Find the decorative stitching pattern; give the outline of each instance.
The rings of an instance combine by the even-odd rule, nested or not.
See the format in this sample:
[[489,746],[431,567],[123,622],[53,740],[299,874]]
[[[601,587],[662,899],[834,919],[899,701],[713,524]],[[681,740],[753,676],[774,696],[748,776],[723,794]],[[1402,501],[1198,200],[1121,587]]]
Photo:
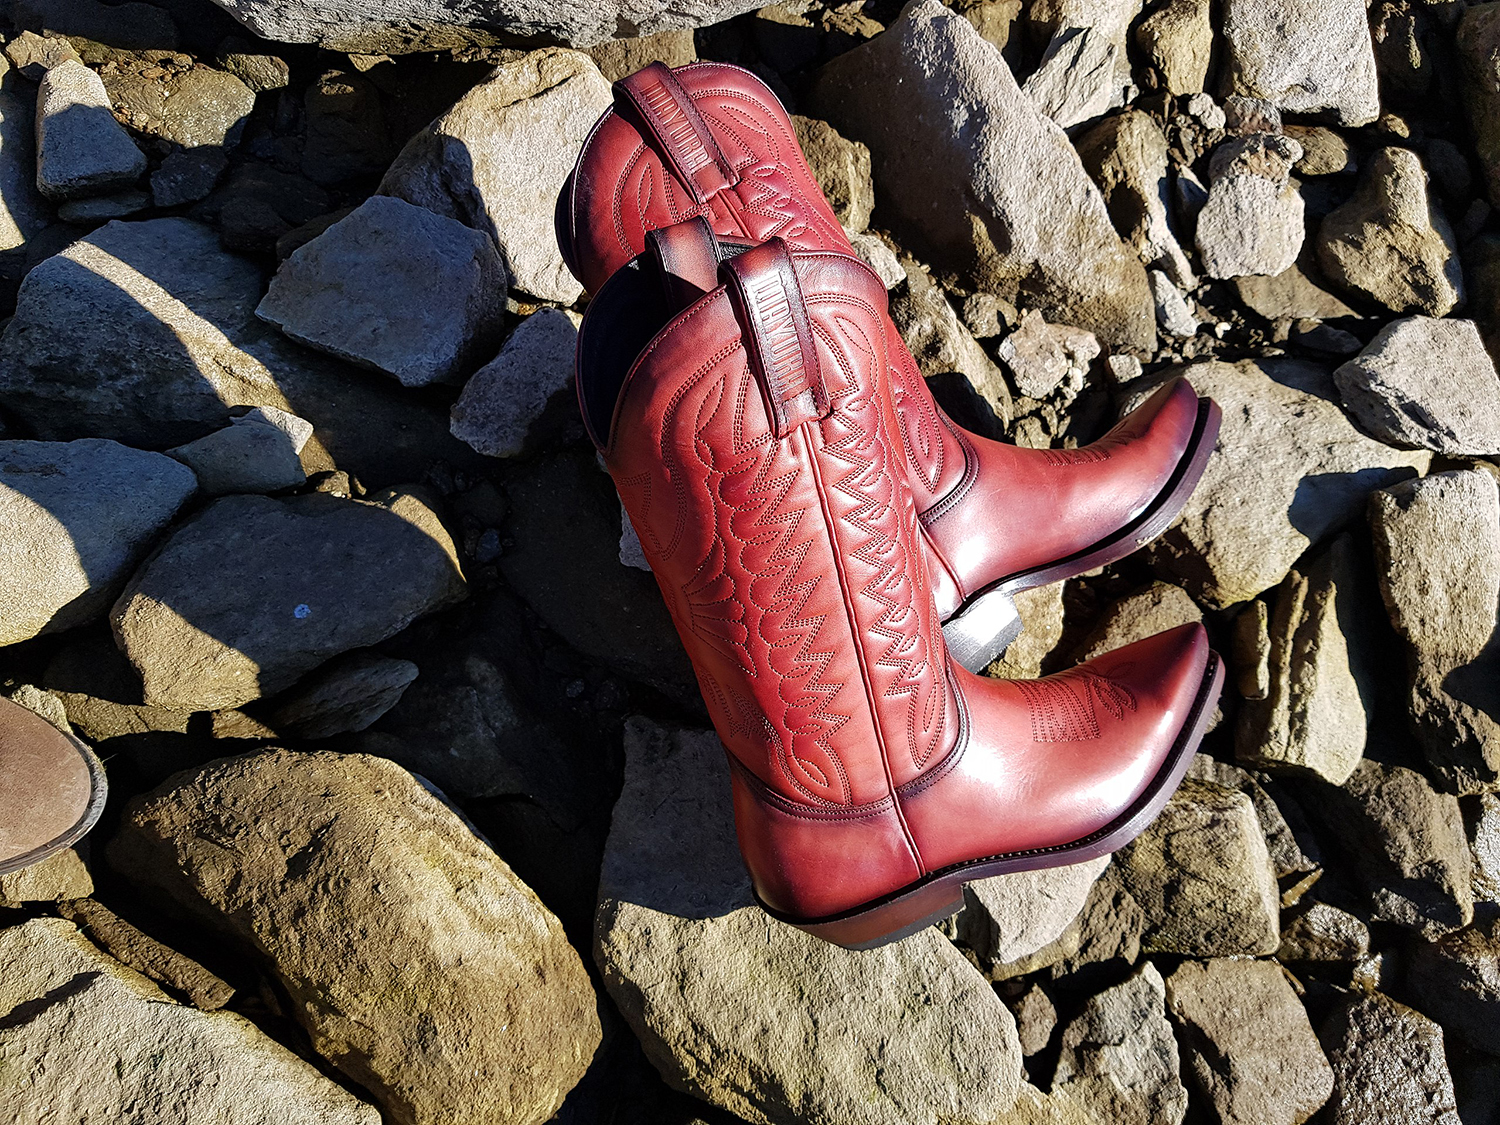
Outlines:
[[[1033,740],[1039,743],[1072,742],[1096,740],[1101,736],[1099,707],[1118,720],[1128,711],[1138,710],[1138,700],[1131,690],[1118,681],[1090,669],[1075,668],[1036,681],[1012,681],[1029,706]],[[1128,663],[1113,670],[1118,675],[1126,675],[1133,666]]]

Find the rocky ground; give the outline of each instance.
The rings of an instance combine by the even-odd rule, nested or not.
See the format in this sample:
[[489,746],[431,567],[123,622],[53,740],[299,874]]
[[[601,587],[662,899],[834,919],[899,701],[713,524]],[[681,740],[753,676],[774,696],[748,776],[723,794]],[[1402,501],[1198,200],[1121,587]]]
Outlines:
[[[104,822],[80,850],[0,881],[0,1118],[24,1122],[811,1123],[821,1125],[1495,1124],[1500,1113],[1500,375],[1500,3],[1320,0],[978,0],[780,4],[485,4],[321,5],[223,0],[267,40],[201,1],[8,0],[0,118],[0,681],[6,694],[97,747],[113,786]],[[574,412],[568,381],[581,297],[552,240],[552,202],[614,79],[653,59],[749,65],[779,93],[853,242],[889,284],[893,314],[942,402],[969,427],[1035,447],[1086,443],[1166,376],[1182,371],[1224,407],[1222,442],[1183,518],[1159,543],[1121,566],[1027,596],[1025,633],[992,673],[1033,676],[1186,620],[1204,620],[1234,674],[1203,757],[1156,825],[1110,861],[975,883],[957,919],[880,951],[852,955],[773,922],[754,909],[734,845],[722,762],[676,639]]]

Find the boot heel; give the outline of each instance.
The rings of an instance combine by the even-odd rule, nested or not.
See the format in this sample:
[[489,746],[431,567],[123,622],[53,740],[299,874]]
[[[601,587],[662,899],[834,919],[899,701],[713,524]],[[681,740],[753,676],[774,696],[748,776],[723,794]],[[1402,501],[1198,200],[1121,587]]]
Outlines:
[[902,939],[956,914],[964,905],[961,877],[944,877],[909,889],[875,905],[823,920],[796,919],[760,905],[770,915],[827,942],[855,951],[876,948]]
[[979,673],[1000,656],[1022,631],[1022,623],[1012,597],[998,589],[978,596],[943,625],[944,637],[951,657],[970,672]]

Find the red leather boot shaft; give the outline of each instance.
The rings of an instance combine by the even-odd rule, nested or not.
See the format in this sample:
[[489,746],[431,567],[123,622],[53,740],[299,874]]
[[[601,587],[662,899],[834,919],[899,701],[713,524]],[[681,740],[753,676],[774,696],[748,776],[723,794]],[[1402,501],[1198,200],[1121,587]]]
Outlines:
[[[914,507],[894,468],[892,405],[873,369],[884,363],[883,286],[863,265],[846,256],[801,256],[789,277],[774,265],[780,243],[749,250],[725,268],[745,274],[742,296],[720,287],[676,317],[639,358],[621,387],[603,454],[690,655],[716,726],[732,754],[772,792],[792,801],[833,808],[878,802],[953,745],[954,707],[942,679],[942,635],[927,590]],[[805,356],[796,331],[785,327],[788,306],[805,308]]]

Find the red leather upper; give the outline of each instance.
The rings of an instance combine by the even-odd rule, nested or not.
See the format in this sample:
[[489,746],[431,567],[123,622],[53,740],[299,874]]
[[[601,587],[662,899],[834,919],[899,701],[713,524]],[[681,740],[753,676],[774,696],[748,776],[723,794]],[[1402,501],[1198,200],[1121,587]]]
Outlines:
[[1126,810],[1157,774],[1184,724],[1208,662],[1202,627],[1183,627],[1044,680],[1016,684],[974,677],[949,662],[933,601],[915,505],[901,468],[884,287],[858,260],[834,252],[786,255],[779,239],[724,264],[721,284],[669,320],[642,348],[617,389],[600,372],[628,288],[659,284],[645,258],[622,272],[589,308],[580,333],[579,389],[584,411],[697,673],[702,691],[730,759],[740,844],[762,902],[798,917],[822,917],[868,902],[953,863],[1019,850],[1062,846],[1095,832]]
[[[759,242],[776,235],[798,250],[853,252],[804,159],[789,118],[772,91],[752,73],[728,64],[702,62],[671,70],[656,63],[617,86],[617,105],[602,116],[587,140],[558,207],[558,236],[569,265],[590,294],[645,248],[647,233],[700,215],[722,237]],[[944,619],[967,598],[998,581],[1083,551],[1134,519],[1155,497],[1185,454],[1196,417],[1197,397],[1185,382],[1163,392],[1097,442],[1082,450],[1028,450],[962,432],[938,407],[892,321],[881,313],[885,370],[894,398],[897,443],[891,464],[902,465],[926,534],[933,594]],[[690,102],[698,118],[690,122],[678,103]]]

